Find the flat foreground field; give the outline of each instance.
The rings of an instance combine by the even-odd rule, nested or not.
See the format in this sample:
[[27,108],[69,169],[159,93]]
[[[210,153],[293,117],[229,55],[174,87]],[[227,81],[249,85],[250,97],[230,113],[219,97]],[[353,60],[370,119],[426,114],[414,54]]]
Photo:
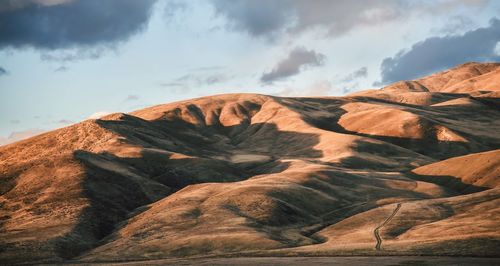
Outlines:
[[250,257],[228,258],[210,258],[188,259],[170,259],[113,263],[75,263],[69,265],[286,265],[290,266],[299,265],[352,265],[365,266],[375,265],[379,266],[392,265],[451,265],[455,266],[468,265],[500,265],[500,258],[457,257],[437,257],[415,256],[397,256],[383,257],[378,257]]

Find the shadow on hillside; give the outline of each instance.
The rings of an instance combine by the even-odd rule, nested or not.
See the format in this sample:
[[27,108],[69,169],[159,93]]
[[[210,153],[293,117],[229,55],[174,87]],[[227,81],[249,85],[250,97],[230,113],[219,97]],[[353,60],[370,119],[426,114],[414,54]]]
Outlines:
[[[273,124],[265,124],[239,125],[231,127],[214,126],[206,128],[179,121],[158,121],[150,122],[128,115],[123,115],[120,119],[111,121],[97,120],[99,125],[119,135],[121,144],[139,146],[143,149],[138,157],[120,157],[108,152],[96,153],[80,150],[74,152],[74,156],[85,168],[86,176],[83,184],[85,197],[89,199],[89,205],[82,213],[77,224],[71,232],[55,240],[61,257],[67,259],[73,258],[98,245],[134,213],[134,215],[147,208],[137,209],[167,196],[191,184],[210,182],[231,182],[240,181],[261,173],[270,173],[283,171],[288,167],[288,163],[280,162],[281,159],[299,156],[317,158],[322,157],[322,152],[313,148],[319,141],[319,137],[314,134],[281,131]],[[233,154],[249,156],[250,160],[232,161]],[[262,161],[251,161],[253,155],[268,155],[269,159]],[[235,132],[239,133],[233,137],[228,137]]]
[[[481,152],[500,148],[494,144],[490,147],[484,147],[468,146],[467,143],[452,141],[442,141],[435,138],[435,132],[428,132],[427,138],[421,139],[400,138],[367,134],[351,131],[344,128],[339,122],[340,118],[347,112],[340,107],[349,101],[338,99],[327,99],[305,98],[300,101],[289,102],[283,101],[282,104],[286,105],[302,114],[302,118],[312,125],[324,130],[376,139],[399,146],[406,149],[440,160],[472,153]],[[460,193],[471,193],[483,190],[488,188],[462,183],[458,178],[449,176],[435,176],[436,180],[431,176],[420,176],[414,173],[408,171],[404,171],[414,179],[434,183],[448,187]],[[384,151],[381,144],[361,141],[356,141],[353,148],[357,151],[388,157],[397,157],[401,154]],[[383,165],[371,164],[353,156],[342,159],[341,163],[333,164],[352,169],[378,169],[387,171]],[[307,115],[309,111],[316,111],[321,106],[327,106],[329,113],[334,115],[328,117],[314,116]],[[356,101],[367,102],[377,102],[395,104],[384,100],[362,97],[353,97]],[[408,107],[415,107],[417,106],[406,104],[397,104]],[[302,110],[296,107],[302,105]],[[410,112],[414,109],[409,110],[405,110]]]
[[[392,188],[386,184],[383,178],[379,179],[367,174],[352,174],[341,170],[337,172],[326,172],[318,173],[322,178],[312,176],[308,181],[299,183],[304,187],[315,190],[328,195],[342,195],[342,200],[337,202],[322,202],[321,205],[328,206],[328,211],[311,208],[315,200],[296,193],[292,190],[278,191],[267,193],[270,197],[277,200],[277,207],[272,210],[273,216],[280,217],[279,223],[261,224],[261,226],[296,225],[302,228],[301,234],[314,240],[318,243],[323,241],[313,234],[328,226],[334,224],[346,218],[378,206],[377,200],[392,198],[396,198],[412,200],[419,199],[428,199],[429,195],[407,189]],[[346,113],[340,106],[346,102],[336,99],[301,99],[306,104],[297,110],[297,102],[285,102],[289,108],[294,109],[303,115],[303,119],[312,125],[325,130],[371,138],[386,142],[435,158],[447,158],[469,153],[471,148],[460,142],[440,141],[434,138],[428,139],[414,139],[379,136],[359,133],[347,130],[338,123],[341,116]],[[401,170],[407,178],[438,184],[445,188],[449,196],[454,196],[482,191],[489,188],[479,187],[461,182],[458,178],[450,176],[420,176],[407,171],[412,169]],[[382,171],[391,171],[391,167],[377,162],[364,160],[355,156],[349,156],[336,163],[323,163],[331,166],[352,169]],[[356,151],[381,156],[398,158],[401,154],[392,152],[384,145],[377,143],[360,140],[354,143],[353,147]],[[307,116],[307,112],[314,112],[318,111],[313,102],[320,102],[319,106],[327,105],[329,101],[333,101],[336,111],[330,112],[333,116],[320,118]],[[272,238],[294,246],[294,241],[286,240],[286,231],[276,231]],[[411,182],[406,178],[401,180]]]
[[[497,149],[500,148],[499,144],[491,143],[486,146],[479,147],[462,142],[450,141],[442,141],[435,138],[435,132],[428,132],[426,138],[422,139],[415,139],[392,137],[365,134],[347,130],[338,123],[339,119],[347,112],[340,107],[346,102],[336,101],[336,109],[335,116],[324,119],[319,119],[308,116],[302,116],[306,121],[315,126],[322,129],[345,134],[351,134],[375,139],[390,143],[436,159],[440,160],[463,155]],[[468,194],[484,190],[489,188],[463,183],[457,177],[449,176],[424,176],[406,171],[407,175],[417,180],[435,183],[451,189],[461,194]],[[398,156],[398,154],[384,153],[380,144],[356,141],[356,150],[360,152],[373,153],[379,153],[384,157]],[[376,169],[384,166],[374,165],[370,165],[356,157],[347,157],[339,164],[346,168],[356,169],[372,168]],[[374,100],[356,96],[356,100],[369,102]],[[482,102],[491,101],[489,98],[483,99],[478,99],[471,97]],[[431,107],[437,109],[445,109],[451,107],[440,107]],[[416,107],[416,106],[405,104],[400,104],[407,107]],[[472,114],[473,118],[480,119],[477,114]],[[383,103],[388,103],[382,100],[376,100]],[[495,114],[495,110],[489,110]],[[498,110],[498,106],[494,106]],[[314,101],[316,99],[309,99]],[[412,109],[405,111],[411,111]]]
[[[368,134],[349,130],[340,125],[339,121],[342,116],[347,113],[342,107],[345,104],[351,102],[346,100],[336,99],[326,99],[304,98],[291,102],[282,100],[281,103],[293,110],[297,111],[301,114],[303,119],[310,124],[321,129],[340,133],[361,136],[384,141],[435,159],[441,160],[466,154],[485,151],[500,148],[500,143],[481,143],[481,140],[477,143],[470,143],[454,141],[443,141],[436,138],[436,130],[432,128],[431,130],[427,132],[423,138],[406,138]],[[388,101],[366,97],[357,96],[352,98],[356,102],[377,103],[402,106],[405,107],[404,111],[415,113],[417,115],[426,115],[421,112],[428,112],[433,110],[426,107],[408,104],[395,103]],[[329,112],[329,116],[314,115],[314,111],[321,111],[325,109]],[[427,108],[424,110],[419,110],[415,108]],[[351,167],[356,167],[356,164],[352,164]],[[431,107],[435,109],[440,107]]]
[[[395,202],[420,200],[436,198],[425,193],[413,190],[418,185],[411,179],[442,185],[444,198],[482,191],[487,189],[463,183],[458,179],[453,177],[435,177],[422,178],[415,175],[405,174],[397,177],[385,176],[377,176],[363,171],[352,173],[340,170],[326,170],[311,174],[307,181],[297,183],[305,189],[281,189],[267,193],[270,198],[276,201],[276,207],[271,210],[273,219],[269,222],[262,222],[258,225],[271,230],[264,230],[272,233],[272,238],[292,247],[297,245],[295,235],[290,233],[286,229],[294,228],[299,231],[302,236],[312,239],[317,244],[326,240],[315,234],[327,227],[352,216],[386,204]],[[318,199],[313,195],[328,195],[336,200],[326,198]],[[395,186],[397,182],[406,182],[401,187]],[[272,229],[281,226],[282,230]],[[316,191],[316,193],[309,195],[311,191]],[[249,226],[257,227],[250,223]],[[389,201],[383,203],[384,199]],[[444,182],[445,178],[449,181]],[[412,178],[408,179],[404,176]]]
[[496,111],[500,111],[500,98],[492,97],[475,97],[471,96],[472,99],[476,100],[489,107],[496,110]]
[[470,194],[486,190],[491,188],[478,186],[461,182],[461,180],[457,177],[446,175],[420,175],[413,172],[408,172],[407,175],[413,179],[421,181],[434,183],[453,190],[461,194]]

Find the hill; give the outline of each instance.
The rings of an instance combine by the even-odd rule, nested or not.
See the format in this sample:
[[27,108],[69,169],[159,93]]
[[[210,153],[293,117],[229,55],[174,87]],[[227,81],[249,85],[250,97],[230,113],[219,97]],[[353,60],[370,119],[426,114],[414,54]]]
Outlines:
[[500,234],[500,190],[498,186],[500,161],[500,117],[499,100],[500,64],[470,63],[414,81],[400,82],[378,90],[365,91],[342,97],[295,98],[248,94],[218,95],[155,106],[127,114],[119,113],[89,120],[0,147],[0,260],[8,263],[31,262],[56,262],[71,259],[85,262],[136,260],[207,255],[222,256],[248,256],[381,255],[385,254],[426,255],[499,256]]

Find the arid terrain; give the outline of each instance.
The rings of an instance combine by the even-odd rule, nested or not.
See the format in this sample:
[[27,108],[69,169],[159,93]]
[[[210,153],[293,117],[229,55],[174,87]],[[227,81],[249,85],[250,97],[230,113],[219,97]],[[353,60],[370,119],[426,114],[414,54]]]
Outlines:
[[416,80],[398,82],[378,90],[363,91],[341,97],[292,98],[250,94],[225,94],[160,105],[128,113],[116,113],[97,119],[89,120],[0,147],[0,263],[64,262],[68,260],[80,262],[121,262],[209,256],[213,257],[352,256],[453,256],[500,257],[500,63],[468,63]]

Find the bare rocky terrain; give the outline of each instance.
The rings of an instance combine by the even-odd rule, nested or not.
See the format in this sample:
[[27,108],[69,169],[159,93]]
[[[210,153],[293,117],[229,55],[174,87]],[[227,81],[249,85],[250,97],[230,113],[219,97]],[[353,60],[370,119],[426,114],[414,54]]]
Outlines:
[[94,120],[89,120],[0,147],[0,261],[5,263],[104,262],[138,261],[206,256],[216,257],[349,256],[455,256],[500,257],[500,63],[468,63],[418,80],[398,82],[378,90],[363,91],[342,97],[294,98],[249,94],[218,95],[155,106],[126,114],[118,113]]

